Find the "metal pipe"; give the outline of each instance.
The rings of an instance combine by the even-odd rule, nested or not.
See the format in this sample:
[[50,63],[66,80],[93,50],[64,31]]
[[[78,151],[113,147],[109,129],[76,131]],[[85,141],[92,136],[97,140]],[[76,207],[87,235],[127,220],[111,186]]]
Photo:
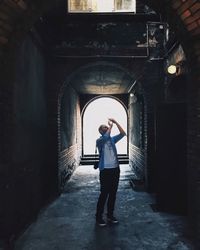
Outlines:
[[131,56],[115,55],[96,55],[86,56],[82,55],[84,56],[76,55],[78,56],[74,55],[55,55],[54,53],[53,57],[62,58],[148,58],[148,55],[142,56]]

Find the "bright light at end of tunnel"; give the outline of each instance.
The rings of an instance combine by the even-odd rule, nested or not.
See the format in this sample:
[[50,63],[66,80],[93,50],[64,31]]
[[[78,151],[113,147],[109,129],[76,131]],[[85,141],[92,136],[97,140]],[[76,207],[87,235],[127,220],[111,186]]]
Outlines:
[[[125,109],[122,105],[121,103],[114,99],[109,97],[103,97],[95,100],[88,105],[83,116],[83,150],[84,154],[94,154],[95,150],[96,139],[100,137],[100,135],[98,131],[99,126],[102,124],[108,124],[108,118],[114,118],[123,127],[126,132],[127,130],[127,114]],[[124,137],[123,139],[116,144],[117,148],[119,154],[127,154],[127,137]],[[119,132],[116,125],[114,125],[112,129],[111,137],[112,136],[118,134]]]

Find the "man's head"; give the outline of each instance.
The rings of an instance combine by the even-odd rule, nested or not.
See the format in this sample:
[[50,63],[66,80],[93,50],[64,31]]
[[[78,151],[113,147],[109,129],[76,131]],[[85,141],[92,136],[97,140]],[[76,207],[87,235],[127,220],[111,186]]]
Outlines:
[[102,135],[106,133],[108,129],[108,126],[103,124],[104,125],[100,125],[99,129],[98,129],[100,134],[102,134]]

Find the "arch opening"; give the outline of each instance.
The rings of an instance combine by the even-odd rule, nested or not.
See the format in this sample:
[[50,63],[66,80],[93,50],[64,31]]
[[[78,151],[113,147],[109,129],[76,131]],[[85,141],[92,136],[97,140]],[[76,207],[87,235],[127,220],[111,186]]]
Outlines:
[[[126,132],[127,130],[127,122],[128,118],[127,116],[127,112],[124,106],[116,99],[112,97],[107,97],[103,96],[91,101],[86,107],[83,114],[82,119],[83,128],[82,132],[83,144],[83,149],[82,151],[83,155],[93,155],[95,152],[95,146],[96,140],[100,135],[98,129],[101,124],[107,124],[108,118],[111,117],[117,120]],[[117,145],[118,154],[123,154],[127,155],[128,151],[127,138],[126,136],[122,141],[120,141]],[[111,135],[117,134],[118,130],[115,125],[113,127]]]

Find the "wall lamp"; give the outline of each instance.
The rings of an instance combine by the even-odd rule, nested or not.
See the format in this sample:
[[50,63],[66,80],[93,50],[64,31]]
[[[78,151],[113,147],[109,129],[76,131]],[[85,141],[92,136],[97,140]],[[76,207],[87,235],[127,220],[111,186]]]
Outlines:
[[167,72],[172,75],[177,73],[177,66],[172,64],[171,66],[170,64],[167,68]]
[[186,61],[182,60],[184,61],[180,61],[175,64],[170,64],[167,68],[167,73],[172,75],[176,75],[176,76],[187,73],[188,71]]
[[130,94],[131,100],[134,104],[135,103],[137,102],[137,98],[136,93],[132,92]]

